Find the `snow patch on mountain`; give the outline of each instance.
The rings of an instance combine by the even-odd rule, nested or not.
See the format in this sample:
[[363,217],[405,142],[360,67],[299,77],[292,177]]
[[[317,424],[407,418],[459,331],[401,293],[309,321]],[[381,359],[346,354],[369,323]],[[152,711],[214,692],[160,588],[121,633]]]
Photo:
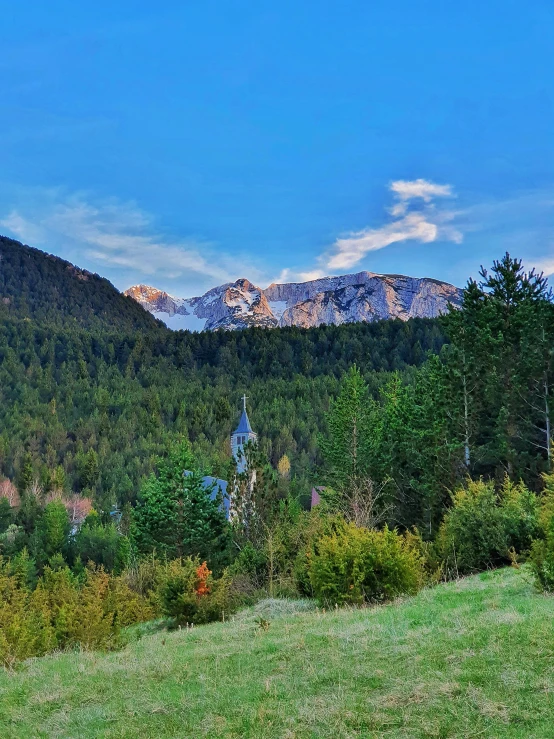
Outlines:
[[176,313],[171,316],[167,313],[161,312],[154,312],[153,314],[155,318],[164,322],[171,330],[186,330],[194,332],[200,332],[204,330],[206,325],[206,319],[200,318],[193,313],[186,315]]
[[275,300],[273,301],[269,300],[269,305],[272,312],[276,319],[280,320],[285,310],[287,309],[288,305],[286,300]]

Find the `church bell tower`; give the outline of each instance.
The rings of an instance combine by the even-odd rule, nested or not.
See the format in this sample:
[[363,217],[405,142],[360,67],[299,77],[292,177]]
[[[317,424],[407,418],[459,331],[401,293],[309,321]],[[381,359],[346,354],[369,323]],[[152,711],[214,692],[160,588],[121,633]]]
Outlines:
[[236,463],[238,473],[241,474],[246,470],[246,462],[244,454],[244,446],[249,442],[255,443],[257,439],[257,435],[252,429],[248,416],[246,406],[247,395],[244,395],[242,399],[243,401],[243,411],[238,426],[231,436],[231,445],[232,453]]

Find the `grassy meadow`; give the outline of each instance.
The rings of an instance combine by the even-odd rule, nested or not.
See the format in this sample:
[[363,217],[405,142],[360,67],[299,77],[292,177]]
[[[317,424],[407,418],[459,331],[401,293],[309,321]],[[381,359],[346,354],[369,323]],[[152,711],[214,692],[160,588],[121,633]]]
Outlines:
[[66,653],[27,661],[12,672],[0,671],[0,735],[3,739],[41,737],[136,737],[158,739],[165,737],[238,737],[305,739],[309,737],[396,737],[400,738],[503,737],[522,739],[554,736],[554,598],[535,593],[526,570],[506,569],[478,575],[423,591],[415,597],[375,608],[322,611],[306,601],[266,601],[226,622],[180,631],[155,633],[132,641],[123,651],[112,653]]

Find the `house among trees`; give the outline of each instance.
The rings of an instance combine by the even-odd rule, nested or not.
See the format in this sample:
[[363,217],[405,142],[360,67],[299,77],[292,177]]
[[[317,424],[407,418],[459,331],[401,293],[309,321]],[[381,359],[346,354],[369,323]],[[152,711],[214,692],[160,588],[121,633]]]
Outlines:
[[[220,498],[225,511],[226,518],[229,519],[230,515],[230,498],[228,492],[228,482],[224,480],[210,476],[204,476],[202,479],[202,484],[205,490],[210,492],[210,498],[213,500]],[[192,474],[190,471],[186,471],[184,476],[188,476]]]

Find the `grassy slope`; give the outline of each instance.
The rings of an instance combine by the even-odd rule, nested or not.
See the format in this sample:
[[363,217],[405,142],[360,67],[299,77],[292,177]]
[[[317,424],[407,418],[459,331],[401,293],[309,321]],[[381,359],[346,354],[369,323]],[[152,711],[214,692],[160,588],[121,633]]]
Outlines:
[[292,605],[288,614],[285,605],[268,603],[270,625],[266,632],[257,627],[253,611],[229,623],[146,637],[117,654],[64,654],[28,662],[17,673],[0,673],[0,737],[257,737],[466,737],[554,737],[554,599],[534,593],[525,572],[507,569],[436,587],[402,603],[360,611],[314,612]]

